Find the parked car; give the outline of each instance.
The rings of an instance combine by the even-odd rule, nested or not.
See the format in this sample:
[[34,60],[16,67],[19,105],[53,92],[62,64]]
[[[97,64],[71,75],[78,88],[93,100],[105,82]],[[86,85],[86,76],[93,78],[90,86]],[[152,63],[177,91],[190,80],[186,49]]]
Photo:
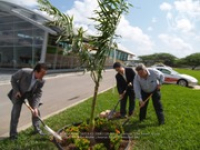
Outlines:
[[173,84],[177,84],[181,86],[188,87],[192,87],[198,84],[198,80],[195,78],[189,75],[185,74],[181,74],[177,72],[171,68],[167,67],[155,67],[155,68],[163,73],[165,77],[164,82],[165,83]]

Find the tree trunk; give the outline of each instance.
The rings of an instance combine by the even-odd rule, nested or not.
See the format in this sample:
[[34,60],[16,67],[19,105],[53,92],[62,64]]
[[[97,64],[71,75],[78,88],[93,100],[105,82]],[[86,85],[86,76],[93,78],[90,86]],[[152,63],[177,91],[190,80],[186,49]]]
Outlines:
[[94,129],[94,122],[95,124],[94,119],[94,115],[95,111],[96,103],[98,92],[99,86],[99,82],[95,82],[95,85],[93,97],[91,110],[90,123],[90,131],[93,131]]
[[194,65],[192,68],[192,70],[196,70],[194,69],[199,65]]

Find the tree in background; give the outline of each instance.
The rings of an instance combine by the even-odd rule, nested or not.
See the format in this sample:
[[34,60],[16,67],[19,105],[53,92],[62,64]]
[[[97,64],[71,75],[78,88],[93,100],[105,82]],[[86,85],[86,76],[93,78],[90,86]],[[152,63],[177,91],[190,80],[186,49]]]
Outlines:
[[147,55],[139,56],[139,59],[146,64],[149,64],[150,62],[151,65],[155,63],[162,63],[169,66],[173,66],[175,61],[177,58],[171,54],[167,53],[154,53],[156,54]]
[[185,58],[182,59],[183,63],[184,64],[193,68],[191,69],[193,70],[200,65],[200,53],[194,53],[190,55],[185,57]]
[[65,41],[71,43],[73,49],[77,51],[80,57],[81,61],[85,66],[90,73],[91,77],[95,84],[93,97],[91,110],[90,123],[90,128],[92,132],[94,125],[94,117],[99,86],[100,81],[102,78],[102,73],[106,59],[109,55],[112,49],[113,41],[115,37],[115,32],[122,15],[124,12],[128,12],[129,4],[124,0],[98,0],[99,9],[94,10],[96,16],[90,19],[96,22],[95,27],[98,34],[95,36],[87,36],[87,42],[90,43],[86,46],[83,42],[83,38],[86,33],[81,26],[76,32],[75,30],[76,35],[74,34],[73,21],[73,17],[70,17],[63,13],[53,6],[51,4],[48,0],[38,0],[40,4],[40,9],[55,17],[54,18],[54,21],[48,23],[51,26],[55,26],[59,27],[60,31],[60,35],[57,41]]

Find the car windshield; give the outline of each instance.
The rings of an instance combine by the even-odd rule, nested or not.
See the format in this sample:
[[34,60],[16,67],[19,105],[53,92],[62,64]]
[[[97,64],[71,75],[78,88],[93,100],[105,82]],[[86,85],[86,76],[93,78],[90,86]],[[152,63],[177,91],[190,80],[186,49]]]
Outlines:
[[174,70],[170,70],[171,72],[171,74],[178,75],[180,74]]

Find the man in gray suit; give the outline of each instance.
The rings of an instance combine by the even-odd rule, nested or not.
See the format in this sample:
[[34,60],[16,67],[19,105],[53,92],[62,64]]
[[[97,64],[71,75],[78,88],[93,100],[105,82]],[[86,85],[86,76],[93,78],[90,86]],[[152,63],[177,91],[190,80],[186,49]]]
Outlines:
[[40,122],[38,118],[39,115],[40,117],[39,107],[41,103],[40,100],[42,94],[42,90],[41,90],[44,84],[44,82],[43,78],[46,73],[47,67],[46,69],[46,65],[42,63],[38,63],[34,68],[35,69],[28,68],[24,68],[19,70],[15,73],[12,75],[11,80],[12,89],[9,93],[8,95],[11,100],[13,104],[12,111],[11,111],[10,132],[10,139],[13,140],[17,139],[17,130],[18,122],[20,115],[21,109],[24,99],[28,99],[30,105],[33,109],[32,116],[32,123],[35,133],[39,133],[40,135],[44,135],[41,129],[40,128]]

